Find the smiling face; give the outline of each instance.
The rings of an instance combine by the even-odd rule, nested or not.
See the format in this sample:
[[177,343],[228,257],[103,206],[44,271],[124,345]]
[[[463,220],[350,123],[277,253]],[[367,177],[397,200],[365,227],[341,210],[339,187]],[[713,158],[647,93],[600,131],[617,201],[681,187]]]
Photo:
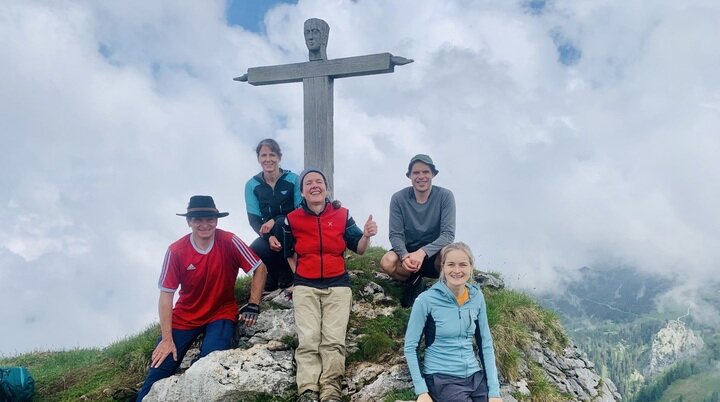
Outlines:
[[212,240],[214,236],[218,218],[216,217],[194,217],[188,219],[188,226],[192,229],[192,234],[197,241],[207,241]]
[[282,158],[267,145],[263,145],[258,153],[258,161],[262,168],[264,173],[276,173],[279,169],[279,165]]
[[322,175],[316,172],[310,172],[303,177],[301,195],[306,201],[308,205],[324,205],[327,193],[326,184]]
[[416,192],[420,193],[424,193],[430,190],[432,186],[433,173],[431,166],[422,162],[418,161],[411,166],[410,172],[410,178],[413,187]]
[[463,287],[470,279],[474,269],[469,256],[464,250],[458,249],[452,249],[445,254],[442,268],[441,277],[451,289]]

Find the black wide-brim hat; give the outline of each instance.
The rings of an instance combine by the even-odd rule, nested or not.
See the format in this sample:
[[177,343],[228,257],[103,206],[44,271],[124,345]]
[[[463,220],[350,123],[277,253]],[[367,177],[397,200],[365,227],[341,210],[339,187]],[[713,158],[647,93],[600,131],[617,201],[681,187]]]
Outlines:
[[191,197],[187,208],[187,212],[183,214],[181,212],[175,215],[191,218],[224,217],[230,214],[227,212],[220,212],[216,207],[213,199],[211,196],[201,195],[196,195]]

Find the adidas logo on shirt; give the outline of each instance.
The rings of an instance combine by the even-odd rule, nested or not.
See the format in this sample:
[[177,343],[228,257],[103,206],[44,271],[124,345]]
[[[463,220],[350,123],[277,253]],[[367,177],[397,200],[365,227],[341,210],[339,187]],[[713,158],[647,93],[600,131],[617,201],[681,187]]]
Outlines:
[[191,264],[185,269],[188,271],[194,270],[197,268],[192,264]]

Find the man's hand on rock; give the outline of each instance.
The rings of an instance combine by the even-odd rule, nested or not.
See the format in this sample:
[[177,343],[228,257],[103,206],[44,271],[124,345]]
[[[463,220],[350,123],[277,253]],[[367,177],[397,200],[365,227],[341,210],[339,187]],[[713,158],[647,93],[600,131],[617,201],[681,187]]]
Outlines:
[[256,323],[258,316],[260,312],[260,308],[258,304],[252,303],[247,303],[239,309],[239,320],[243,322],[247,326],[252,326]]

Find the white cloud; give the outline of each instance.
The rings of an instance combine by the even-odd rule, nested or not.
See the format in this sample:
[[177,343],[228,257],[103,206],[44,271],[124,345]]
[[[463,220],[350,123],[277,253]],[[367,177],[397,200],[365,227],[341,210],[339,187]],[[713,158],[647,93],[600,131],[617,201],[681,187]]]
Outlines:
[[[556,266],[577,267],[610,257],[628,261],[643,270],[668,273],[680,270],[701,278],[713,274],[720,256],[719,213],[713,202],[720,197],[718,162],[720,115],[720,52],[714,44],[720,8],[713,1],[661,2],[651,7],[616,1],[594,2],[558,1],[533,14],[521,2],[311,1],[275,7],[265,16],[266,35],[226,26],[223,1],[192,4],[162,1],[91,4],[7,1],[0,4],[0,52],[8,62],[0,64],[0,111],[4,154],[0,161],[0,287],[0,301],[23,300],[23,311],[3,312],[0,320],[17,324],[18,331],[0,334],[0,354],[45,347],[100,346],[143,328],[155,319],[156,281],[165,247],[188,230],[177,216],[191,194],[212,194],[221,209],[232,212],[221,224],[250,242],[254,236],[246,221],[242,189],[245,181],[258,170],[253,149],[259,139],[274,136],[284,148],[283,167],[302,170],[302,89],[300,84],[255,87],[232,81],[249,67],[306,60],[301,24],[308,17],[319,16],[332,25],[328,53],[331,58],[387,51],[417,60],[392,74],[335,81],[335,192],[359,221],[372,213],[381,227],[376,243],[387,247],[387,206],[391,193],[409,184],[404,174],[410,155],[430,152],[441,171],[434,183],[454,190],[458,205],[458,239],[469,243],[480,256],[480,268],[501,271],[514,286],[552,286]],[[561,64],[552,33],[558,32],[582,54],[571,66]]]

